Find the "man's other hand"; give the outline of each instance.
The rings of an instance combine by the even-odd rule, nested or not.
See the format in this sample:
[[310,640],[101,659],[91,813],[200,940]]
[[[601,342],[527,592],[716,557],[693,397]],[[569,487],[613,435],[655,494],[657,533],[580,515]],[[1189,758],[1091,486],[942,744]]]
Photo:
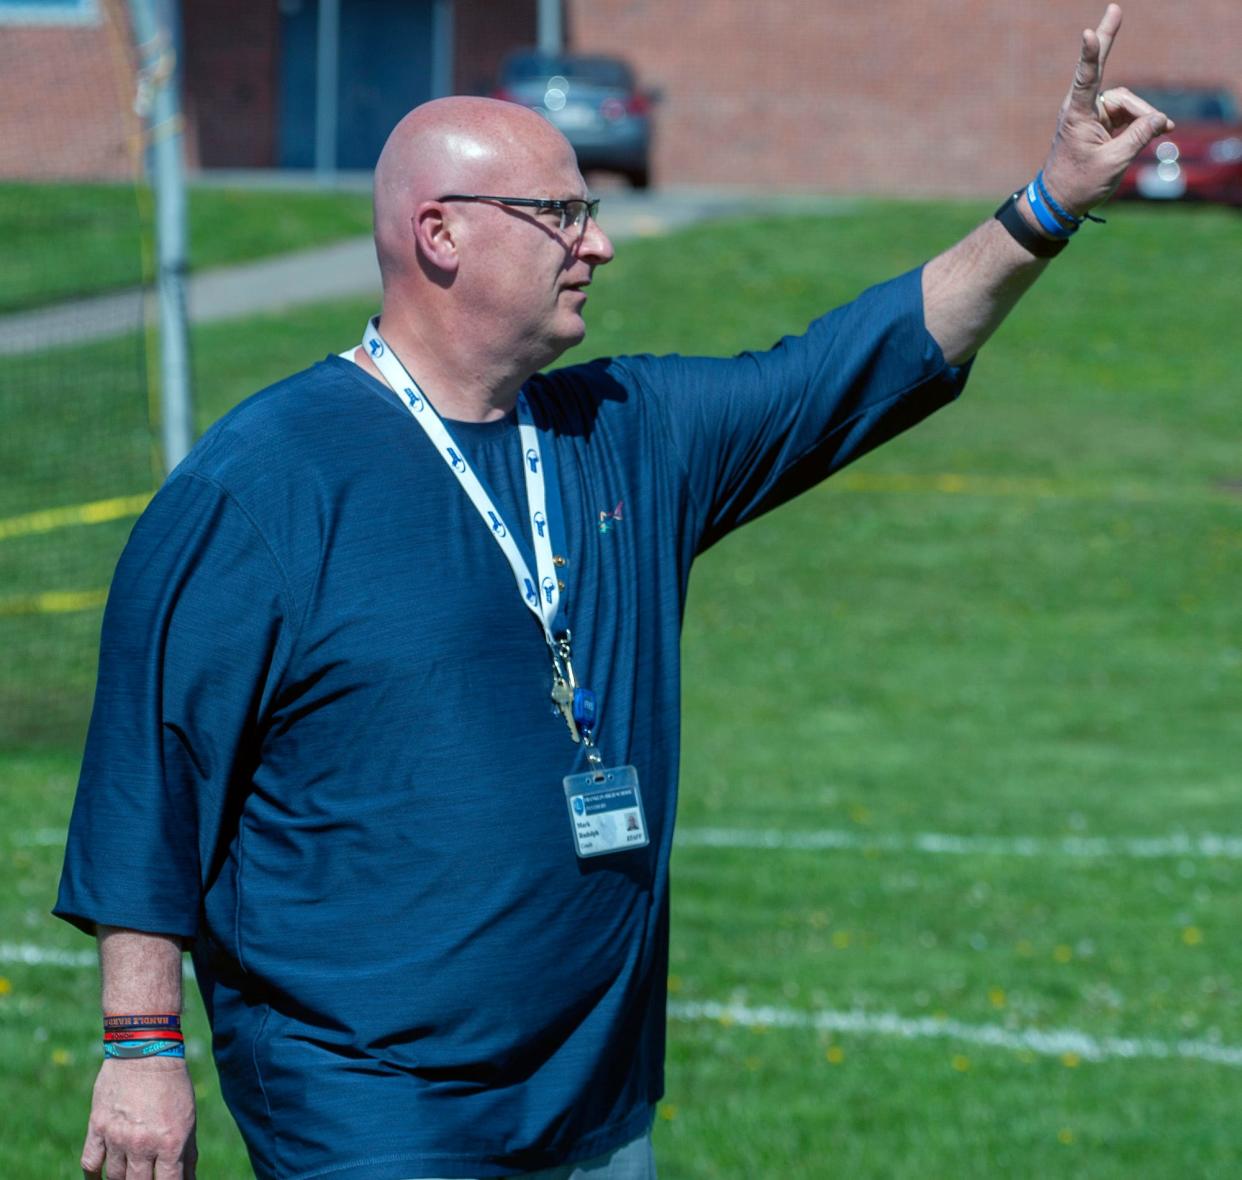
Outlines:
[[151,1058],[134,1060],[108,1059],[103,1062],[94,1089],[90,1119],[81,1158],[84,1177],[93,1180],[189,1180],[195,1176],[195,1104],[192,1084],[184,1060]]
[[1155,137],[1172,129],[1173,121],[1126,88],[1101,89],[1104,66],[1123,17],[1119,5],[1109,4],[1097,29],[1083,31],[1081,53],[1070,89],[1061,108],[1053,144],[1044,166],[1045,183],[1053,198],[1075,216],[1080,216],[1110,197],[1133,158]]

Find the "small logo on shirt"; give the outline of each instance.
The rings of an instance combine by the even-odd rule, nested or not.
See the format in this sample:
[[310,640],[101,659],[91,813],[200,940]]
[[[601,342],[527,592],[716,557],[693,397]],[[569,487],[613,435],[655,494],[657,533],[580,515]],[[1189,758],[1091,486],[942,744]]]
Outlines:
[[454,448],[448,447],[446,451],[453,469],[460,472],[466,471],[466,464],[462,458],[458,455]]
[[611,512],[601,510],[599,514],[598,529],[601,534],[608,534],[623,517],[623,501],[619,501]]
[[507,532],[506,527],[493,510],[488,510],[487,514],[490,519],[492,531],[499,537],[507,537]]
[[543,513],[537,510],[532,516],[532,520],[537,531],[538,537],[542,538],[545,536],[545,532],[547,525],[546,519]]
[[545,599],[547,604],[551,605],[556,585],[551,577],[543,577],[541,584]]
[[527,463],[532,474],[538,474],[539,454],[534,448],[528,448],[525,453]]
[[367,342],[373,357],[381,357],[384,353],[384,345],[382,341],[374,337]]
[[423,398],[413,389],[406,387],[403,392],[407,399],[410,408],[416,412],[422,412],[425,404]]

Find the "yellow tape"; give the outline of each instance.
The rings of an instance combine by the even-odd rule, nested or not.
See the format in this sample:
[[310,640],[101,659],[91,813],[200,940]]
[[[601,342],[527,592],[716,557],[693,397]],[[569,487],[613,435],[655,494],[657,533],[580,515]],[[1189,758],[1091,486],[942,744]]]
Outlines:
[[950,494],[1017,495],[1046,496],[1072,494],[1072,489],[1048,480],[1033,478],[1001,478],[945,473],[918,474],[897,473],[844,472],[835,477],[831,485],[844,490],[906,493],[923,491]]
[[1004,477],[965,475],[950,473],[879,473],[847,471],[834,477],[826,486],[830,490],[846,492],[907,493],[933,493],[986,496],[1011,496],[1037,498],[1092,499],[1149,502],[1219,500],[1224,494],[1223,489],[1209,487],[1095,483],[1044,479],[1036,477]]
[[74,525],[97,524],[139,515],[151,500],[153,493],[149,492],[87,503],[37,511],[0,520],[0,540],[26,535],[47,532]]
[[[847,471],[836,476],[827,487],[843,491],[904,493],[931,492],[950,494],[1092,497],[1148,500],[1201,495],[1214,489],[1166,489],[1162,492],[1149,487],[1073,484],[1029,477],[1008,478],[942,473],[925,474],[852,472]],[[145,493],[38,511],[0,520],[0,540],[78,525],[96,524],[138,515],[146,508],[154,493]]]
[[0,617],[35,614],[65,613],[95,609],[104,606],[107,596],[107,589],[82,591],[51,591],[29,596],[17,596],[0,600]]

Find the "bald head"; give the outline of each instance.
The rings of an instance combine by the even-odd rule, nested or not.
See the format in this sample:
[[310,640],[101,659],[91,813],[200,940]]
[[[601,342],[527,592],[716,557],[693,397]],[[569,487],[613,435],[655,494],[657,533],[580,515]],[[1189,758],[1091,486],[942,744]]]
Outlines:
[[[374,181],[375,237],[383,284],[381,320],[386,340],[397,355],[414,358],[417,379],[427,384],[437,405],[470,414],[508,411],[523,381],[585,337],[583,311],[594,269],[613,258],[611,241],[587,210],[565,220],[569,201],[586,202],[589,195],[572,146],[557,129],[534,112],[516,104],[480,98],[455,97],[429,102],[409,113],[392,132],[377,164]],[[371,364],[363,349],[361,364]]]
[[551,168],[562,169],[574,160],[574,151],[562,134],[533,111],[514,103],[475,97],[450,97],[427,102],[407,114],[391,132],[376,167],[374,178],[374,217],[376,246],[385,287],[417,267],[411,223],[420,204],[450,193],[506,193]]

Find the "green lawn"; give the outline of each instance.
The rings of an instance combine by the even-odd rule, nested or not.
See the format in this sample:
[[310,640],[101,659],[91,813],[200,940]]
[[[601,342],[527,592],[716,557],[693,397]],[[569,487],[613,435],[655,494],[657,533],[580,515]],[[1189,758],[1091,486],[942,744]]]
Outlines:
[[[1236,833],[1242,745],[1242,646],[1236,617],[1242,537],[1239,293],[1230,260],[1242,251],[1242,219],[1220,210],[1120,208],[1084,232],[980,357],[963,401],[800,500],[723,542],[698,564],[686,619],[682,842],[675,853],[668,1093],[655,1132],[664,1180],[753,1177],[1235,1177],[1242,1167],[1242,1008],[1242,866],[1236,843],[1208,856],[1189,840]],[[983,205],[875,203],[832,218],[725,223],[626,245],[592,289],[590,354],[634,350],[726,351],[767,344],[825,307],[945,246],[988,211]],[[0,708],[0,858],[15,886],[0,903],[0,942],[83,952],[90,943],[48,917],[90,688],[99,611],[0,618],[0,646],[10,653]],[[8,1177],[71,1175],[97,1057],[95,973],[81,967],[16,963],[0,961],[0,1021],[11,1062],[0,1083]],[[201,424],[264,383],[356,340],[368,307],[354,302],[195,331]],[[112,487],[104,468],[51,462],[40,451],[70,455],[78,410],[41,398],[7,417],[20,510],[142,491],[145,453],[140,423],[121,435]],[[0,539],[6,593],[102,587],[128,521]],[[205,1023],[195,997],[188,1017],[201,1102],[202,1176],[243,1177],[249,1173],[205,1056]],[[832,850],[706,846],[706,829],[832,840]],[[130,360],[117,343],[60,359],[98,374]],[[1092,1038],[1043,1052],[1034,1034],[1059,1030]],[[963,838],[957,852],[919,851],[926,833]],[[1183,833],[1187,848],[1142,846]]]
[[[131,185],[27,184],[0,183],[0,240],[5,246],[5,262],[0,281],[0,314],[140,283],[152,270],[151,241],[153,215],[149,190]],[[188,229],[192,245],[190,263],[194,270],[248,260],[370,232],[370,196],[361,193],[246,190],[190,188],[188,203]]]

